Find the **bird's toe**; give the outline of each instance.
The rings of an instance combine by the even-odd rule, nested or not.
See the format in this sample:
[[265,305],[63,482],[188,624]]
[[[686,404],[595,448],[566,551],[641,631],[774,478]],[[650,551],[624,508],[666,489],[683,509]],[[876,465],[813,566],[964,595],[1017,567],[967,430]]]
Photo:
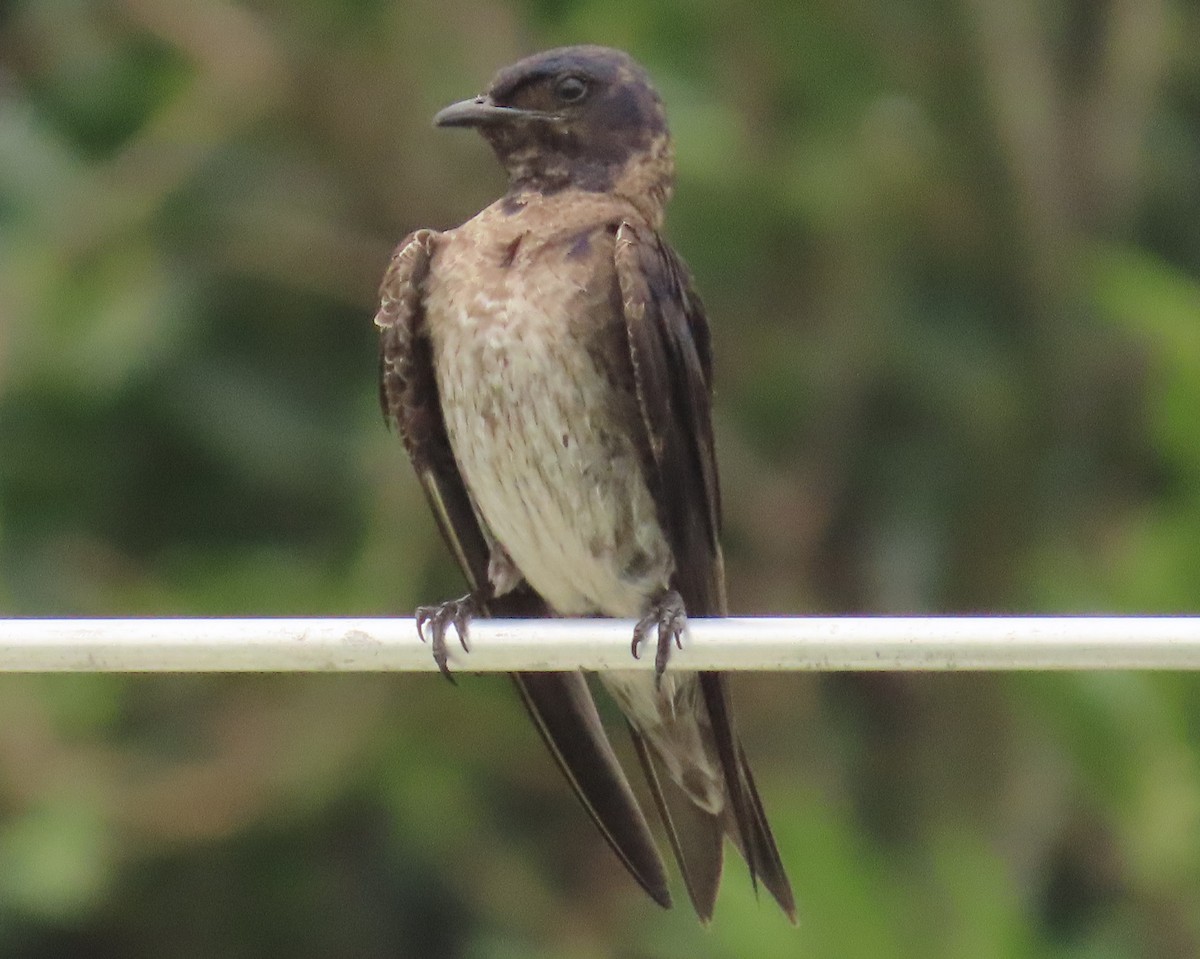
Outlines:
[[686,609],[680,594],[674,590],[667,590],[654,601],[647,613],[635,626],[632,644],[633,658],[639,658],[641,649],[652,631],[656,633],[655,678],[659,684],[671,656],[672,646],[682,649],[682,639],[687,623]]
[[446,636],[452,626],[464,651],[469,653],[468,634],[470,620],[476,614],[477,605],[473,595],[469,595],[437,605],[417,607],[416,622],[421,641],[430,643],[434,660],[443,676],[454,683],[454,679],[448,667],[449,653]]

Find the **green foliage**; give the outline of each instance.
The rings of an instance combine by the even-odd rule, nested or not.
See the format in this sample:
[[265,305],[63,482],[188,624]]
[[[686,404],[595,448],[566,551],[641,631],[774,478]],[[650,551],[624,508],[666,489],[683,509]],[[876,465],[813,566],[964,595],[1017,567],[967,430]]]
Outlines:
[[[375,409],[373,297],[391,246],[413,227],[451,227],[497,195],[502,178],[479,140],[431,130],[429,116],[523,53],[563,42],[600,42],[629,48],[658,79],[676,132],[679,178],[668,231],[691,264],[713,320],[730,594],[737,611],[1197,612],[1200,584],[1200,102],[1196,13],[1185,3],[767,3],[565,0],[514,3],[95,4],[34,0],[0,12],[0,607],[6,615],[401,614],[461,588],[399,447]],[[457,690],[424,677],[8,677],[0,681],[0,955],[596,957],[1189,957],[1200,953],[1200,694],[1191,675],[745,677],[738,681],[743,731],[801,901],[801,927],[788,927],[731,861],[713,929],[644,901],[571,799],[504,681],[465,678]]]

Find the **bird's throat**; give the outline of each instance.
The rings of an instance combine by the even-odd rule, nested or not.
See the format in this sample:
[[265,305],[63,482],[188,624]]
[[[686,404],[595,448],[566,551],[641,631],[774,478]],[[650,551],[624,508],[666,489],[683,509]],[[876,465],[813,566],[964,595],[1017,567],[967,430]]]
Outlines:
[[628,201],[655,230],[661,227],[673,186],[673,151],[669,138],[664,136],[652,142],[650,150],[636,152],[618,161],[603,161],[559,151],[547,151],[544,145],[518,147],[501,151],[500,144],[493,144],[509,176],[509,196],[536,194],[548,196],[572,189],[590,193],[607,193]]

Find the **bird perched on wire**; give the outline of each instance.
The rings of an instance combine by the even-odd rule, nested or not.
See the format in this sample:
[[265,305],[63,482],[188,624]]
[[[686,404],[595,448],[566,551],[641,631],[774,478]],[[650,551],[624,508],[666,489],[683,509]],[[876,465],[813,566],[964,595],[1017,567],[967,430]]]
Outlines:
[[[636,619],[632,655],[650,641],[656,646],[656,669],[604,673],[599,679],[622,710],[693,906],[704,923],[713,916],[727,835],[789,917],[795,919],[794,897],[733,723],[724,676],[666,669],[671,650],[681,640],[687,617],[726,614],[717,472],[710,413],[712,369],[708,323],[686,267],[659,233],[673,181],[673,149],[661,101],[644,70],[623,51],[576,45],[531,56],[498,72],[485,94],[448,106],[434,117],[436,126],[475,128],[491,146],[508,174],[508,192],[463,225],[449,231],[417,230],[397,248],[383,281],[376,322],[381,334],[381,402],[400,434],[445,537],[470,584],[467,597],[418,611],[418,625],[447,676],[449,629],[463,642],[471,616],[604,616]],[[634,878],[663,907],[671,904],[664,867],[638,802],[602,728],[587,682],[580,672],[513,674],[527,709],[579,798]]]

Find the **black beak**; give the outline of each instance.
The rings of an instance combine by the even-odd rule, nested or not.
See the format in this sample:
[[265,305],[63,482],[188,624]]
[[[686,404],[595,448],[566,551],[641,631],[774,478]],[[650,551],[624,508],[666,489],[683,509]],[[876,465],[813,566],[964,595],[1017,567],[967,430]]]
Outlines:
[[553,115],[537,111],[525,110],[495,104],[489,96],[481,95],[474,98],[454,103],[438,112],[433,119],[434,125],[440,127],[476,127],[505,122],[515,119],[551,119]]

